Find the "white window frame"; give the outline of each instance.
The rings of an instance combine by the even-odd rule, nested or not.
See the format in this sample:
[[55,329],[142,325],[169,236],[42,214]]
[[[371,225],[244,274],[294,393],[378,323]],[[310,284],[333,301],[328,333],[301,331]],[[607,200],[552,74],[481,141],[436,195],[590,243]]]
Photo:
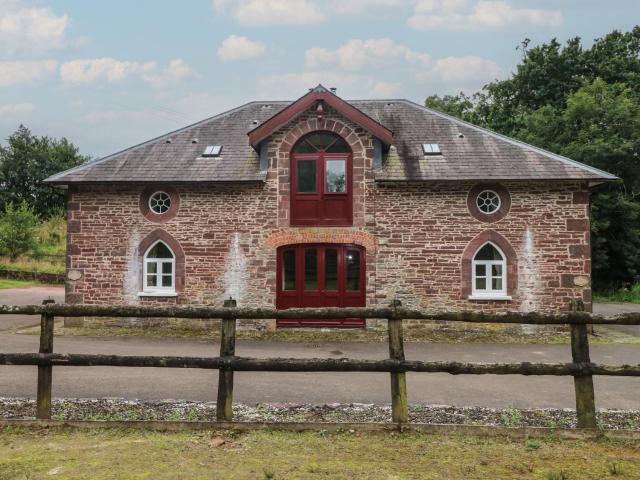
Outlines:
[[[175,266],[175,252],[166,243],[161,240],[157,240],[146,251],[143,258],[143,288],[140,296],[148,295],[163,296],[172,296],[176,295],[175,286],[175,279],[176,275]],[[172,254],[172,258],[148,258],[149,252],[159,243],[163,243]],[[162,272],[162,265],[166,263],[171,263],[171,287],[162,287],[162,277],[164,276]],[[156,275],[156,287],[147,285],[148,266],[153,263],[156,264],[156,273],[151,275]]]
[[[489,189],[485,189],[478,193],[476,197],[476,207],[480,213],[484,214],[485,215],[493,215],[497,213],[500,209],[502,205],[502,201],[501,197],[496,191]],[[497,197],[498,203],[497,207],[493,211],[489,212],[486,212],[482,210],[478,204],[478,200],[482,194],[486,193],[488,192],[493,194]]]
[[[173,205],[171,194],[170,196],[167,192],[160,190],[152,193],[149,197],[148,204],[150,212],[155,215],[163,215],[168,213],[171,209]],[[152,203],[151,203],[154,197],[160,194],[165,194],[169,201],[169,205],[166,211],[164,212],[157,212],[153,210]]]
[[[492,242],[484,242],[476,251],[473,257],[471,268],[472,295],[468,299],[475,300],[511,300],[511,298],[507,293],[507,258],[503,251],[496,245]],[[497,250],[502,257],[502,260],[476,260],[476,257],[481,249],[487,245],[490,245]],[[476,287],[476,278],[485,278],[487,288],[479,290]],[[492,278],[501,278],[502,282],[502,288],[498,290],[493,289]],[[492,276],[492,267],[496,265],[501,265],[502,276]],[[478,277],[476,274],[476,267],[479,265],[485,265],[485,275]]]

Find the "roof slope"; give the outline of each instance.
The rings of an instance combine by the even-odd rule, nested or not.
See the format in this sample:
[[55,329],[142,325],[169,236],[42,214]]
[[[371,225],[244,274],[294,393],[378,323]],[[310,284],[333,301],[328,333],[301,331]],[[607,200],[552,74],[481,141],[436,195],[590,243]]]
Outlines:
[[[364,100],[348,102],[394,133],[392,148],[383,160],[383,168],[376,173],[376,179],[386,181],[517,180],[581,180],[596,182],[615,180],[616,176],[481,128],[406,100]],[[107,157],[50,177],[47,181],[59,184],[94,182],[189,182],[258,181],[264,180],[265,172],[260,172],[258,155],[250,144],[247,134],[288,106],[292,102],[253,102]],[[222,155],[218,158],[201,158],[205,145],[223,144]],[[423,156],[421,143],[438,143],[443,155]]]

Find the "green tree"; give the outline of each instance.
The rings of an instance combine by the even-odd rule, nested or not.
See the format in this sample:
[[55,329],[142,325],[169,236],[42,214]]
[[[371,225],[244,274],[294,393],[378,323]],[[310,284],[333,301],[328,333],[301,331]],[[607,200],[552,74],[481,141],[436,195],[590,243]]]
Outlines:
[[43,183],[44,179],[63,170],[77,166],[87,161],[88,157],[80,155],[77,148],[65,138],[58,140],[47,137],[36,137],[25,127],[21,125],[7,140],[7,146],[0,146],[0,209],[11,202],[18,204],[25,202],[31,207],[35,213],[43,217],[48,217],[51,211],[65,207],[65,192]]
[[15,207],[13,203],[6,204],[4,213],[0,218],[0,250],[9,256],[13,262],[20,255],[32,249],[35,245],[35,229],[38,223],[38,218],[26,202],[22,202],[19,207]]
[[598,289],[612,288],[639,280],[640,276],[640,134],[640,25],[627,32],[613,32],[595,41],[591,48],[585,49],[577,37],[569,40],[564,46],[554,39],[548,43],[530,48],[528,39],[521,43],[522,59],[511,78],[491,83],[475,94],[427,98],[426,105],[477,124],[615,174],[622,179],[622,183],[601,185],[592,191],[591,203],[594,286]]

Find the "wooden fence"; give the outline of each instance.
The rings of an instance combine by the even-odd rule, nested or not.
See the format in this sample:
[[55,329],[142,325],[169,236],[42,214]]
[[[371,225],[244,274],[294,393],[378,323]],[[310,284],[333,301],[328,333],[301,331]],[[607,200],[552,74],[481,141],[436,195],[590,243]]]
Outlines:
[[[52,370],[54,366],[109,366],[132,367],[198,368],[219,370],[217,402],[217,420],[231,422],[234,380],[233,371],[325,372],[390,372],[392,411],[392,420],[396,423],[406,423],[408,419],[406,372],[443,372],[452,374],[547,375],[574,377],[578,428],[597,428],[593,375],[640,377],[640,365],[625,365],[615,366],[592,363],[590,359],[587,324],[616,325],[640,325],[640,314],[627,314],[611,317],[596,316],[583,312],[581,301],[572,302],[571,311],[564,314],[513,313],[495,314],[476,312],[429,312],[404,308],[397,301],[385,308],[325,308],[280,310],[253,308],[236,308],[235,301],[229,299],[222,308],[190,307],[102,306],[55,304],[51,299],[42,305],[20,306],[0,306],[0,314],[41,315],[40,353],[0,353],[0,365],[34,365],[38,366],[37,419],[51,419]],[[571,330],[572,363],[473,363],[405,360],[403,338],[403,319],[422,320],[441,320],[461,322],[541,325],[568,324]],[[196,319],[221,319],[220,357],[209,357],[126,356],[85,354],[53,354],[54,317],[81,317],[83,316],[112,317],[154,317]],[[271,319],[275,318],[305,318],[314,319],[367,318],[388,319],[389,358],[384,360],[256,358],[235,356],[236,319]]]

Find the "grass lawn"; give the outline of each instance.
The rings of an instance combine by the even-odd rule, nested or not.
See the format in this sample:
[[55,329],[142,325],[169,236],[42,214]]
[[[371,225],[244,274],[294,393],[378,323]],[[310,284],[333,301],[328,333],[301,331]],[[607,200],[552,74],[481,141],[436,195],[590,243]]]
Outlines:
[[259,431],[246,433],[194,432],[163,433],[131,430],[80,430],[60,429],[32,431],[17,427],[6,427],[0,434],[0,480],[52,478],[77,479],[309,479],[444,479],[569,479],[640,478],[640,441],[603,440],[593,441],[548,439],[542,440],[523,440],[430,434],[348,433]]
[[0,289],[21,288],[28,287],[36,284],[36,282],[34,281],[17,280],[0,278]]
[[64,274],[66,269],[64,261],[49,261],[45,259],[37,259],[26,257],[20,257],[14,261],[12,261],[7,257],[0,256],[0,269],[4,270],[17,271],[37,272],[57,274]]
[[619,289],[614,291],[603,293],[594,293],[594,301],[603,302],[621,302],[640,303],[640,283],[633,285],[634,286]]

